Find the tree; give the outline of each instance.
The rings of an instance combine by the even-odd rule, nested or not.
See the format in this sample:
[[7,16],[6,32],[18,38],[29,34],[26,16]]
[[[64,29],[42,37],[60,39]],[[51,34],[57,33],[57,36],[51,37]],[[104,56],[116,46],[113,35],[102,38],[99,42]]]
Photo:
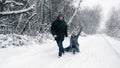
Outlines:
[[107,22],[106,27],[106,31],[107,35],[111,36],[112,37],[120,38],[120,9],[118,10],[117,10],[114,8],[113,8],[110,14],[111,14],[110,17]]
[[[34,9],[35,5],[34,3],[30,3],[30,1],[28,0],[1,0],[0,2],[1,4],[0,5],[3,5],[1,6],[0,7],[0,11],[1,9],[0,14],[0,20],[1,24],[7,25],[5,27],[6,30],[4,31],[8,31],[9,28],[9,32],[12,33],[14,31],[14,33],[18,32],[14,30],[17,30],[15,28],[13,31],[12,27],[8,27],[14,25],[18,26],[19,23],[21,23],[18,19],[23,17],[23,16],[21,17],[21,14],[25,15],[24,16],[25,17],[21,20],[24,21],[30,16],[31,16],[32,13]],[[21,27],[19,27],[19,29],[24,29]],[[18,28],[17,26],[16,28]]]
[[[2,6],[0,6],[0,22],[3,22],[0,24],[10,24],[15,26],[16,27],[13,31],[10,26],[8,29],[11,30],[10,33],[14,31],[14,33],[21,34],[21,33],[24,34],[36,35],[37,32],[41,33],[48,32],[51,24],[53,20],[55,20],[57,16],[60,13],[58,12],[64,13],[65,19],[68,21],[73,14],[75,10],[75,8],[72,4],[73,0],[1,0],[0,2]],[[34,15],[35,13],[35,17]],[[32,16],[33,14],[33,18]]]
[[95,8],[89,8],[87,7],[83,9],[79,10],[78,14],[76,16],[73,21],[73,22],[70,27],[72,29],[69,31],[72,31],[77,27],[81,26],[82,24],[83,30],[86,34],[95,34],[96,33],[100,23],[101,17],[101,10],[100,6],[96,6]]

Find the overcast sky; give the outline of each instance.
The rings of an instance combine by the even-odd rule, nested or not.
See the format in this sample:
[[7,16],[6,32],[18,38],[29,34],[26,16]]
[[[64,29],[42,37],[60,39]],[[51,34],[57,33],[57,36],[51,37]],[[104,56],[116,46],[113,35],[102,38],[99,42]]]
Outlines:
[[[107,17],[111,9],[111,8],[115,7],[116,9],[120,8],[119,5],[120,7],[120,0],[83,0],[81,7],[84,8],[84,6],[91,7],[95,7],[93,6],[100,5],[102,8],[102,12],[103,16],[102,19],[103,17],[102,21],[103,19],[103,24],[104,24],[106,20],[108,17]],[[75,0],[78,2],[80,0]],[[78,5],[77,2],[76,5]]]
[[[109,13],[110,9],[114,7],[117,8],[118,8],[119,5],[120,7],[120,0],[83,0],[82,7],[85,6],[92,7],[96,5],[100,5],[103,9],[103,14],[107,15]],[[78,1],[79,0],[77,0],[77,1]]]

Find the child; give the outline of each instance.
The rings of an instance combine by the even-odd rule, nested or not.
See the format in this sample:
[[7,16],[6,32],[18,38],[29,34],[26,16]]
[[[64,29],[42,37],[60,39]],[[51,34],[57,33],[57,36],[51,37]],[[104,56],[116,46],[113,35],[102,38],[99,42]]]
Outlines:
[[66,49],[65,47],[65,51],[70,52],[72,51],[74,55],[75,53],[76,52],[80,52],[79,47],[78,39],[82,31],[82,27],[80,28],[79,29],[78,33],[74,32],[72,34],[70,40],[70,44]]

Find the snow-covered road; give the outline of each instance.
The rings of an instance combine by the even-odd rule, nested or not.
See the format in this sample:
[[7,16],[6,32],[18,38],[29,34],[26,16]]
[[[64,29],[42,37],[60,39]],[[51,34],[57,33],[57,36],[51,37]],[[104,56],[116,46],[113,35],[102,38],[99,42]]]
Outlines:
[[[36,45],[27,46],[12,48],[0,49],[0,68],[120,68],[120,42],[106,36],[107,39],[109,39],[108,41],[110,42],[111,46],[107,43],[105,39],[100,35],[94,35],[92,36],[82,37],[79,39],[80,47],[81,52],[78,54],[74,55],[71,53],[65,53],[65,54],[62,58],[58,58],[57,55],[57,48],[56,43],[52,40],[46,40],[46,43],[45,43],[41,45],[36,44]],[[69,39],[67,38],[64,43],[65,48],[69,43]]]

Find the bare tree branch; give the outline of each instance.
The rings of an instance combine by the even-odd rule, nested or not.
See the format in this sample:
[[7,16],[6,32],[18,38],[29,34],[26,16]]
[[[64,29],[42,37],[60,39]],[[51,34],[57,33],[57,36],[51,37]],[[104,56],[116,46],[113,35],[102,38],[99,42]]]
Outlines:
[[18,14],[23,13],[31,10],[35,7],[34,3],[33,5],[26,9],[19,10],[15,11],[12,11],[0,12],[0,15],[5,15]]
[[3,4],[10,4],[11,3],[22,6],[23,5],[25,4],[13,1],[7,1]]
[[78,6],[75,11],[71,18],[70,19],[67,24],[69,24],[67,25],[71,24],[72,21],[76,14],[77,14],[78,10],[79,9],[82,2],[82,0],[80,0]]
[[23,28],[21,32],[21,34],[23,34],[25,30],[25,29],[27,26],[28,24],[29,26],[29,21],[37,14],[35,13],[30,17],[29,18],[26,22],[25,26],[23,26]]

